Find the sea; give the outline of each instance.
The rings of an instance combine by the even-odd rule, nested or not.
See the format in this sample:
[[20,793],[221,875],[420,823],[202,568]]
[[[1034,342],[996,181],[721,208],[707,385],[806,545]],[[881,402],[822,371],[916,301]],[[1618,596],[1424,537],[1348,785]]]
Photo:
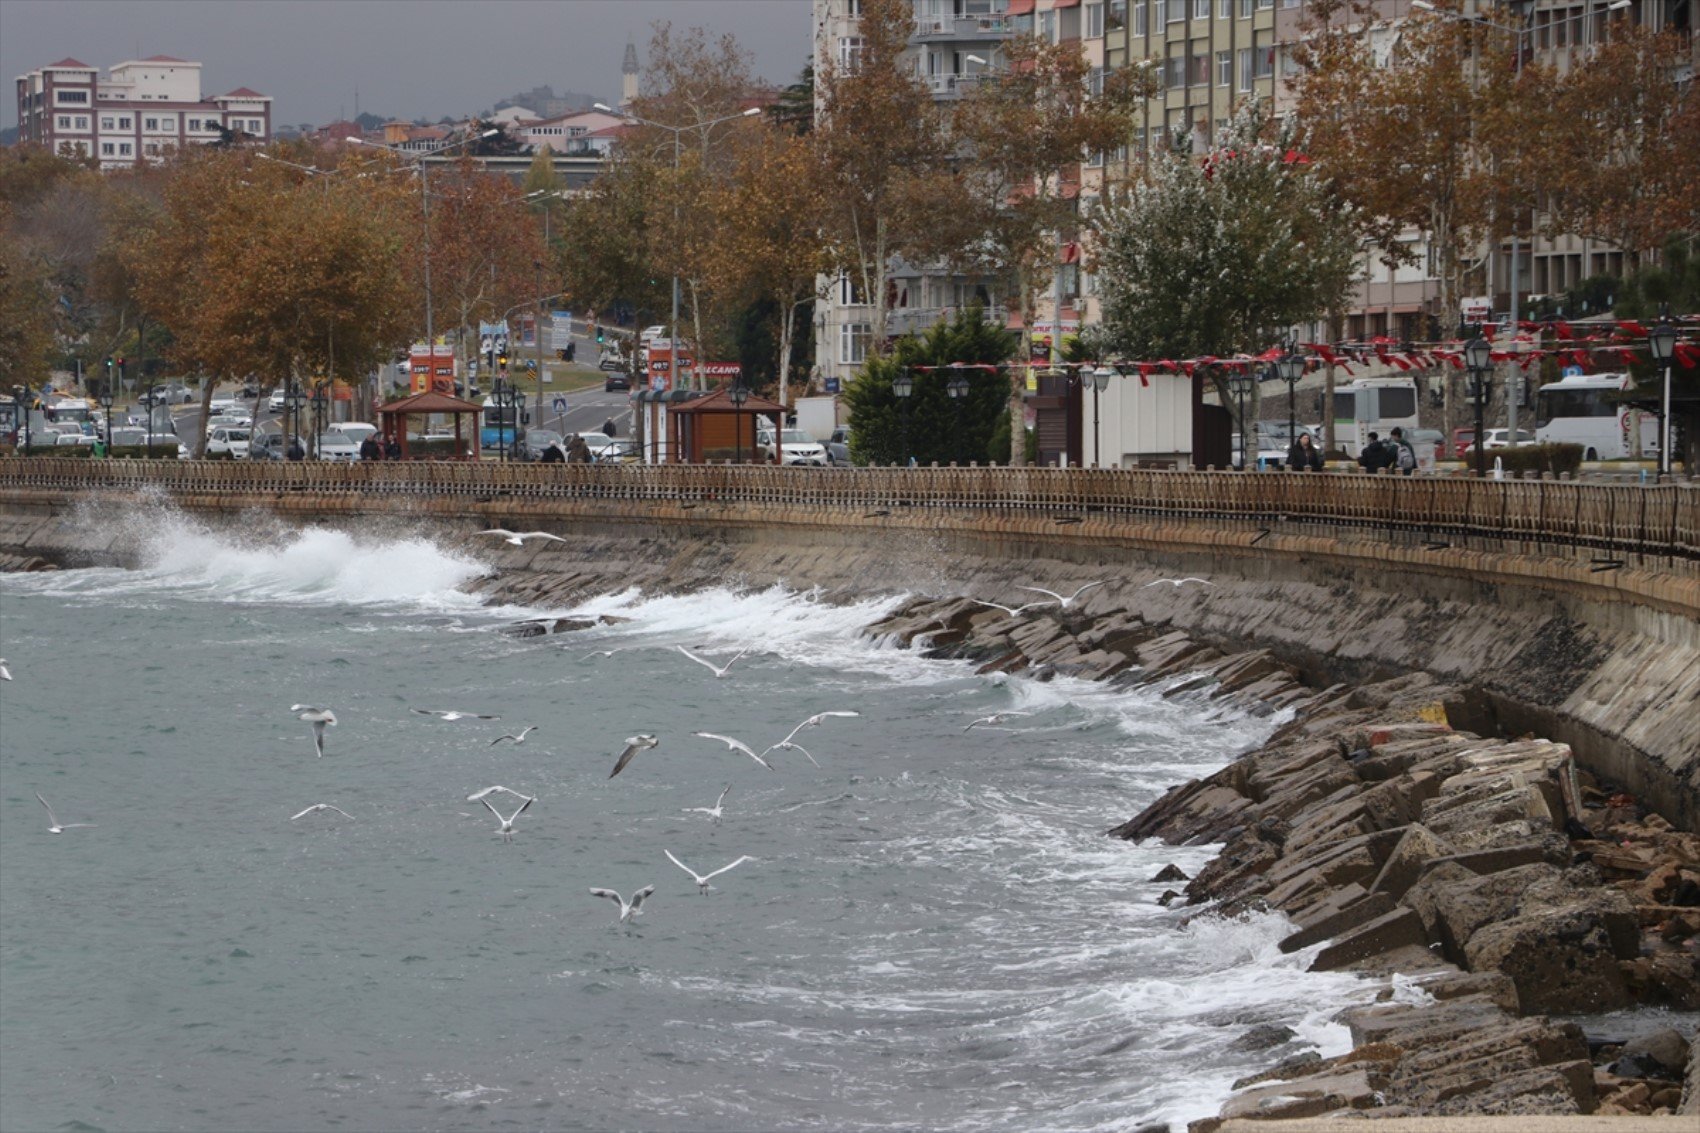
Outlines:
[[[626,589],[564,608],[493,607],[464,590],[488,565],[424,529],[372,537],[254,524],[215,533],[161,506],[134,515],[144,565],[0,576],[0,650],[15,679],[0,683],[0,1128],[7,1130],[1127,1130],[1214,1114],[1234,1080],[1299,1051],[1339,1054],[1350,1045],[1334,1014],[1387,991],[1372,980],[1305,972],[1311,953],[1281,954],[1279,917],[1214,918],[1158,904],[1166,864],[1194,874],[1217,848],[1130,844],[1104,834],[1180,782],[1210,772],[1261,741],[1279,721],[1143,688],[987,675],[864,634],[902,595],[833,604],[803,585],[672,594]],[[739,738],[758,753],[818,711],[849,711],[797,736],[816,762],[783,748],[757,761],[697,731]],[[496,784],[533,798],[508,842],[475,792]],[[594,628],[530,639],[502,631],[526,618],[609,616]],[[292,704],[334,710],[321,758]],[[591,887],[633,892],[655,886],[631,922]],[[643,732],[659,742],[609,778],[626,738]],[[1247,1050],[1247,1032],[1272,1025],[1292,1032],[1275,1050]],[[703,894],[666,851],[702,874],[747,855]],[[678,647],[721,662],[747,650],[720,679]],[[448,722],[417,710],[448,709],[499,717]],[[90,823],[52,835],[38,792],[62,823]],[[972,720],[1005,711],[1026,714],[970,729]],[[726,791],[721,822],[700,813]],[[497,741],[532,724],[524,744]]]

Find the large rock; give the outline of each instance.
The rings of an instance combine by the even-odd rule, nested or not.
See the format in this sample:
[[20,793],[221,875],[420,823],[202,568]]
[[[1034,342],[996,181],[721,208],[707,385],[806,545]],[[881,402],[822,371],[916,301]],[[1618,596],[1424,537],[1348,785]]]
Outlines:
[[1466,962],[1472,970],[1500,969],[1514,981],[1523,1010],[1531,1012],[1567,1014],[1597,1013],[1627,1007],[1633,1001],[1617,961],[1624,958],[1613,945],[1611,922],[1620,913],[1602,901],[1557,907],[1519,915],[1478,929],[1464,947]]

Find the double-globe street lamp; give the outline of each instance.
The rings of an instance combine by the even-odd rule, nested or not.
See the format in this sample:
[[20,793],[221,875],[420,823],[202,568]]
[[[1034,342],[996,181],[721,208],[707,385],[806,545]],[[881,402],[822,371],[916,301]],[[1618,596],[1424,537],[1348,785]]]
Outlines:
[[956,430],[956,464],[964,464],[963,449],[963,403],[969,392],[969,383],[966,377],[958,372],[947,384],[947,392],[955,406]]
[[1672,364],[1678,329],[1671,323],[1667,313],[1649,333],[1650,350],[1654,361],[1663,368],[1663,381],[1661,407],[1659,417],[1659,473],[1667,476],[1672,470],[1671,396]]
[[742,408],[749,396],[749,390],[742,384],[741,375],[728,392],[728,397],[734,406],[735,452],[735,463],[742,464],[742,449],[743,421]]
[[111,377],[109,365],[107,379],[102,385],[100,394],[97,400],[104,410],[106,421],[106,430],[105,441],[107,457],[111,457],[113,422],[113,410],[116,397],[115,383]]
[[317,460],[321,455],[321,439],[328,424],[329,396],[327,390],[330,382],[320,382],[315,385],[310,401],[312,407],[313,437],[312,455]]
[[1100,366],[1093,370],[1090,378],[1093,389],[1093,467],[1103,467],[1100,444],[1100,395],[1107,389],[1110,379],[1117,372],[1110,368]]
[[1477,477],[1482,479],[1486,475],[1484,419],[1488,388],[1488,377],[1492,370],[1491,345],[1483,336],[1479,325],[1473,329],[1475,334],[1464,346],[1466,368],[1470,376],[1467,393],[1475,405],[1474,465]]
[[1245,471],[1248,461],[1248,430],[1245,415],[1245,401],[1253,385],[1254,377],[1249,369],[1237,369],[1230,372],[1226,380],[1228,391],[1237,401],[1238,413],[1237,417],[1239,445],[1238,460],[1238,470]]
[[300,438],[300,429],[301,411],[307,401],[307,394],[291,379],[286,385],[284,400],[283,421],[290,423],[290,429],[286,430],[293,439],[293,445],[285,443],[286,458],[293,447],[300,446],[305,453]]
[[900,404],[900,422],[903,458],[902,463],[905,468],[910,464],[909,434],[909,406],[914,387],[914,379],[911,371],[906,367],[893,378],[892,385],[893,392]]
[[1297,352],[1296,343],[1288,342],[1275,363],[1277,374],[1289,387],[1289,419],[1288,440],[1289,446],[1297,441],[1296,413],[1296,385],[1303,378],[1305,367],[1305,357]]
[[[512,459],[512,453],[517,444],[517,419],[518,407],[523,404],[524,396],[520,390],[503,377],[497,377],[490,400],[496,405],[498,412],[498,442],[500,449],[500,458],[505,462]],[[510,443],[508,437],[511,428],[514,433],[514,441]]]
[[[682,134],[688,130],[706,130],[716,125],[742,118],[756,116],[762,112],[760,107],[751,107],[743,111],[702,122],[675,126],[664,124],[614,109],[606,104],[598,102],[593,104],[594,109],[619,116],[631,121],[669,132],[673,135],[673,167],[676,176],[680,167]],[[671,276],[671,317],[669,329],[669,342],[670,356],[668,365],[673,376],[673,387],[679,389],[678,325],[682,282],[676,269]],[[676,240],[679,217],[676,188],[673,215]]]

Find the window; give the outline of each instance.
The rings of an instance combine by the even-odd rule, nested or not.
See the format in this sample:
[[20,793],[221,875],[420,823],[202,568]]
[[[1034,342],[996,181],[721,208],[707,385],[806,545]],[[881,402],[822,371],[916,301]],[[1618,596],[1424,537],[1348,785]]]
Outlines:
[[1216,56],[1217,75],[1216,84],[1224,88],[1230,88],[1232,84],[1232,54],[1228,51],[1217,51]]
[[1210,82],[1210,56],[1208,52],[1201,52],[1190,56],[1188,67],[1188,86],[1208,86]]
[[118,149],[120,156],[131,156],[133,153],[132,143],[126,142],[119,144]]
[[1133,0],[1131,34],[1141,36],[1147,36],[1149,32],[1149,0]]
[[59,129],[70,129],[72,124],[72,118],[68,115],[59,115],[56,120],[56,124]]
[[156,131],[160,129],[158,117],[148,117],[144,119],[144,129],[148,131]]
[[1232,18],[1233,12],[1233,0],[1219,0],[1217,11],[1217,17],[1222,20],[1228,20]]
[[846,323],[840,325],[839,364],[855,365],[860,364],[865,360],[872,333],[871,323]]
[[102,156],[113,156],[115,153],[115,144],[111,142],[102,142],[100,148]]
[[1166,8],[1165,23],[1183,22],[1186,17],[1186,0],[1166,0]]
[[74,119],[75,128],[79,130],[88,130],[90,126],[91,116],[83,115],[77,115]]
[[1252,17],[1254,8],[1254,0],[1239,0],[1238,18],[1243,19],[1249,19]]
[[1038,13],[1037,35],[1044,43],[1056,43],[1056,12],[1052,10],[1046,10]]
[[1210,0],[1193,0],[1193,18],[1196,20],[1208,20],[1210,16]]
[[100,121],[101,129],[105,131],[111,131],[116,129],[116,118],[109,116],[101,116]]
[[1103,95],[1105,76],[1105,69],[1101,67],[1093,67],[1090,71],[1088,77],[1088,94],[1094,97]]
[[1104,35],[1104,8],[1102,3],[1093,3],[1085,6],[1085,27],[1084,36],[1089,39],[1100,38]]
[[63,90],[55,92],[55,103],[60,104],[88,105],[88,91],[75,90]]
[[145,154],[157,156],[160,152],[160,147],[158,143],[147,143],[144,148]]
[[1256,0],[1256,8],[1259,10],[1272,9],[1274,6],[1274,0]]
[[1274,49],[1268,46],[1257,46],[1253,52],[1254,65],[1253,78],[1258,79],[1267,79],[1273,75]]
[[849,73],[859,69],[864,43],[862,37],[841,37],[838,41],[837,63],[840,69]]
[[[1105,25],[1107,30],[1118,30],[1126,26],[1127,10],[1127,0],[1109,0]],[[1139,0],[1139,6],[1143,8],[1144,0]],[[1142,30],[1139,34],[1143,34]]]
[[863,14],[863,0],[846,0],[847,13],[849,18],[860,19]]
[[1251,91],[1253,69],[1252,50],[1248,48],[1242,48],[1237,51],[1237,66],[1239,79],[1238,90],[1244,92]]
[[1180,88],[1185,85],[1185,58],[1180,52],[1181,48],[1177,45],[1171,45],[1170,50],[1174,53],[1165,58],[1163,73],[1163,88],[1168,89]]
[[127,131],[133,129],[134,123],[132,117],[127,115],[123,115],[118,118],[118,129]]

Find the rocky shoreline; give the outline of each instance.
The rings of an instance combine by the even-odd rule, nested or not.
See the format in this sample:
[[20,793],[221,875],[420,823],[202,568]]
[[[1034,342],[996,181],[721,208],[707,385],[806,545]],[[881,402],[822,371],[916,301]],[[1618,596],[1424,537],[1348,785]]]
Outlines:
[[1469,695],[1420,673],[1362,686],[1306,687],[1299,674],[1264,651],[1228,654],[1125,612],[1013,616],[967,599],[917,599],[868,629],[868,634],[935,655],[979,661],[982,670],[1162,685],[1163,695],[1225,701],[1255,713],[1292,712],[1266,744],[1208,778],[1180,786],[1110,834],[1180,844],[1224,843],[1223,851],[1194,879],[1170,870],[1154,879],[1186,883],[1160,899],[1193,915],[1232,916],[1258,908],[1283,912],[1295,927],[1280,947],[1289,952],[1318,947],[1311,968],[1396,977],[1401,994],[1344,1013],[1354,1049],[1335,1059],[1302,1053],[1240,1083],[1219,1116],[1192,1123],[1194,1133],[1209,1133],[1230,1118],[1301,1118],[1337,1112],[1376,1117],[1514,1114],[1700,1114],[1700,1036],[1664,1026],[1628,1039],[1549,1016],[1584,1016],[1642,1006],[1700,1012],[1700,836],[1682,832],[1576,766],[1566,745],[1533,738],[1496,739],[1453,728],[1472,717]]

